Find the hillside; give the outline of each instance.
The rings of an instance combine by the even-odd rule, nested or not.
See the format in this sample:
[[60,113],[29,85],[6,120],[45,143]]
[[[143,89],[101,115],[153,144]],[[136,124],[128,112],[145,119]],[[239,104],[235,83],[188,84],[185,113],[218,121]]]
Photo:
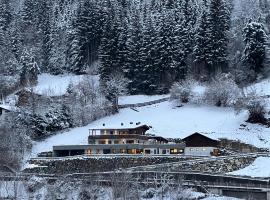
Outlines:
[[[219,108],[208,106],[202,106],[189,104],[180,108],[174,107],[172,102],[165,102],[160,104],[139,108],[137,108],[138,112],[128,108],[121,110],[118,114],[98,120],[84,127],[74,128],[67,132],[56,135],[49,138],[44,141],[36,143],[33,148],[34,155],[39,152],[52,150],[52,145],[60,145],[83,144],[87,144],[88,129],[99,127],[105,122],[106,127],[114,126],[120,126],[121,123],[127,124],[130,122],[139,122],[150,125],[154,127],[148,132],[161,136],[169,138],[182,138],[194,132],[202,132],[209,133],[211,137],[218,138],[238,139],[246,143],[265,148],[269,147],[270,143],[270,129],[257,125],[251,125],[244,122],[247,118],[247,113],[243,112],[236,114],[234,110],[230,108]],[[243,129],[240,124],[245,124],[248,126]]]

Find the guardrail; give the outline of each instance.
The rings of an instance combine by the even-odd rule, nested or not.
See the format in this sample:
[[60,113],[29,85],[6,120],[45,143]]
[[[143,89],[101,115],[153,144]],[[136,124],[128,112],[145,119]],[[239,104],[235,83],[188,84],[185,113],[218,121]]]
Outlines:
[[132,104],[128,104],[118,105],[118,108],[122,109],[123,108],[130,108],[143,107],[145,106],[152,105],[164,102],[169,100],[170,98],[171,97],[167,97],[163,98],[151,101],[140,103]]

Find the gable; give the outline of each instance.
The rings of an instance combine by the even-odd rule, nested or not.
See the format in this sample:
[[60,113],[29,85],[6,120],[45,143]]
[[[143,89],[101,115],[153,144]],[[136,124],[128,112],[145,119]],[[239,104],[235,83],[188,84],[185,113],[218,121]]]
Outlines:
[[217,147],[218,145],[218,141],[216,140],[214,140],[208,137],[198,133],[195,133],[183,139],[184,143],[185,142],[187,147]]

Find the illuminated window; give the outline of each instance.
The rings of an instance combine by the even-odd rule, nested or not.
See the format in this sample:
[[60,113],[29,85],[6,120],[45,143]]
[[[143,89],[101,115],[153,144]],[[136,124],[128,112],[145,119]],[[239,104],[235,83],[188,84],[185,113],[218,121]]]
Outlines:
[[173,154],[177,154],[178,153],[178,149],[170,149],[170,153]]
[[121,149],[120,151],[121,153],[125,153],[125,149]]
[[90,149],[89,149],[85,152],[89,155],[92,154],[92,150]]

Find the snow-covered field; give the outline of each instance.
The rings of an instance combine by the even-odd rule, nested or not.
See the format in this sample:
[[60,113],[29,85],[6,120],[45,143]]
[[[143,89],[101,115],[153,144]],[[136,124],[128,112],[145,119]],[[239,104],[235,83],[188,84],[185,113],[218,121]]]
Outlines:
[[241,169],[240,170],[229,173],[229,174],[245,176],[256,177],[264,177],[262,178],[270,177],[270,157],[258,157],[253,163],[245,168]]
[[[85,78],[87,76],[83,75],[73,75],[69,74],[63,75],[54,75],[43,73],[38,76],[38,82],[37,86],[34,87],[34,91],[38,94],[44,94],[50,96],[59,96],[65,94],[66,91],[69,84],[71,83],[75,84],[79,82]],[[98,81],[98,76],[91,76],[94,80]]]
[[[241,141],[261,147],[268,148],[270,145],[270,129],[259,125],[253,125],[245,123],[247,116],[247,112],[242,112],[238,114],[231,108],[220,108],[212,106],[206,106],[191,104],[184,105],[182,108],[174,107],[174,102],[165,102],[157,104],[139,108],[135,111],[129,108],[120,110],[118,114],[100,119],[84,127],[75,128],[63,133],[51,137],[41,142],[36,143],[33,148],[34,155],[39,152],[52,150],[52,146],[57,145],[87,144],[88,129],[101,127],[104,122],[107,127],[117,127],[121,126],[121,123],[128,124],[131,122],[140,122],[152,126],[152,128],[148,132],[161,136],[169,138],[182,138],[195,132],[201,132],[208,133],[210,137],[217,138],[239,139]],[[244,128],[239,125],[245,124],[248,125]]]

